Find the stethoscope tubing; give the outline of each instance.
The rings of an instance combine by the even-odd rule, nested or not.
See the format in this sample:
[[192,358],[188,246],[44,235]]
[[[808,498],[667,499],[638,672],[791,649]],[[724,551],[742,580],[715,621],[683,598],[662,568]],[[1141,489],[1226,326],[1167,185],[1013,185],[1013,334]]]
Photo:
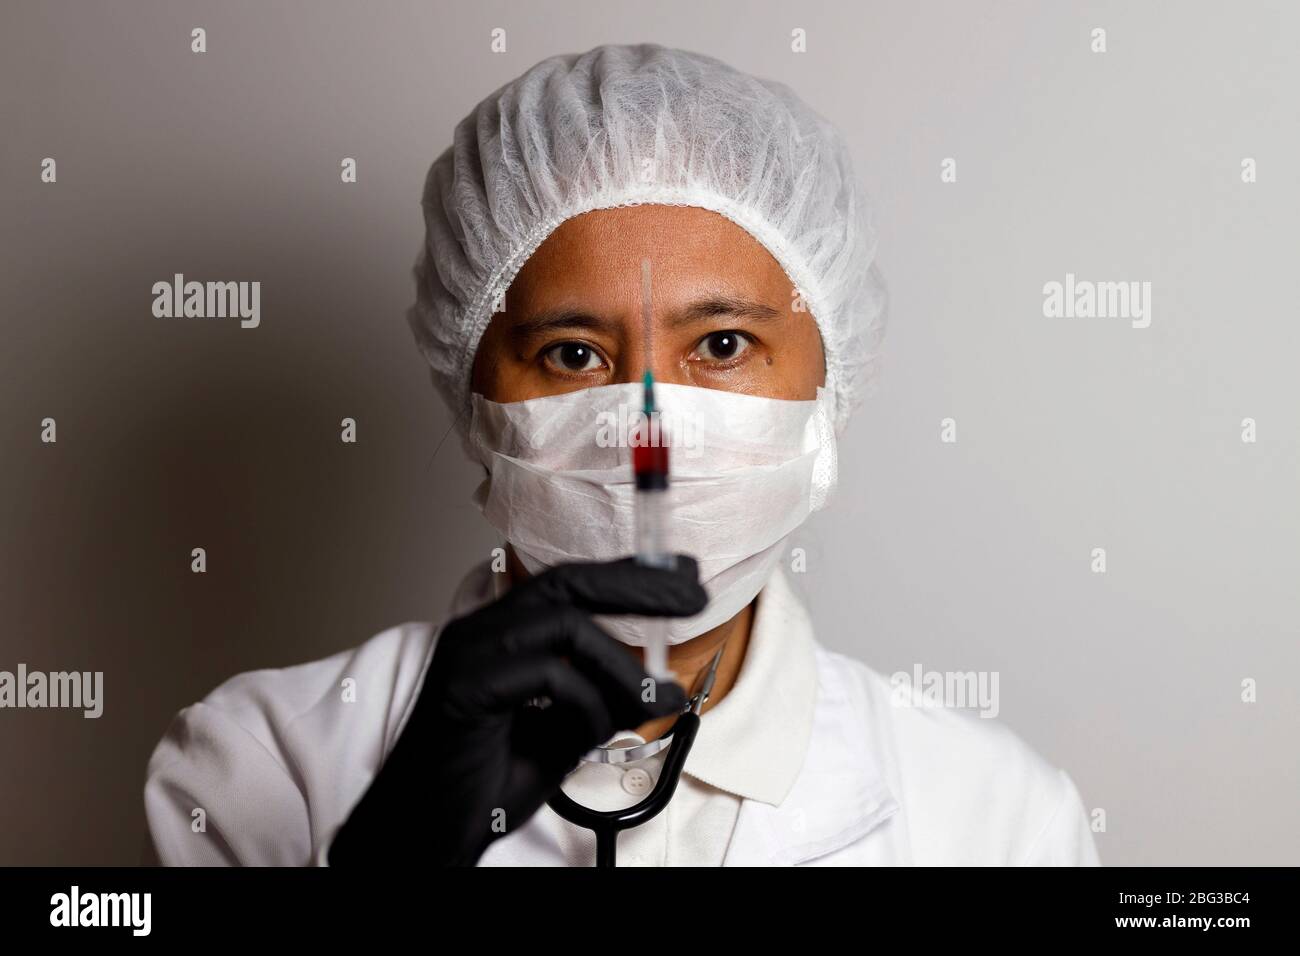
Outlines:
[[616,867],[618,835],[621,831],[643,824],[662,812],[673,796],[700,726],[702,708],[709,698],[725,647],[725,640],[715,654],[698,690],[692,696],[685,711],[678,717],[670,732],[671,739],[658,781],[650,794],[635,805],[620,810],[598,811],[581,805],[558,788],[547,803],[556,814],[568,822],[592,831],[596,838],[596,867]]

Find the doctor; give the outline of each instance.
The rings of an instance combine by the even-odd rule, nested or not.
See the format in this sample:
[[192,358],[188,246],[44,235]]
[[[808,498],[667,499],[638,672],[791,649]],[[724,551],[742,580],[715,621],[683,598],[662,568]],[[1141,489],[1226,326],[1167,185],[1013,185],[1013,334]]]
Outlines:
[[[666,811],[619,837],[619,865],[1073,865],[1097,863],[1086,814],[1072,781],[1002,727],[945,709],[896,706],[893,687],[863,664],[823,649],[782,571],[787,535],[825,502],[835,482],[835,442],[863,388],[882,326],[885,301],[867,206],[838,133],[782,86],[750,77],[707,57],[642,44],[547,59],[479,104],[429,172],[424,197],[426,236],[410,324],[485,480],[476,500],[508,545],[506,569],[478,566],[463,583],[443,624],[398,626],[343,654],[299,667],[239,675],[180,713],[150,759],[144,798],[155,851],[163,864],[346,865],[416,858],[446,865],[592,865],[595,839],[545,805],[556,786],[594,810],[634,805],[655,785],[665,753],[618,765],[581,760],[597,744],[652,741],[666,731],[720,648],[717,678],[676,794]],[[690,427],[691,447],[673,448],[673,545],[685,555],[674,572],[634,565],[629,448],[597,434],[637,402],[642,370],[653,369],[665,409]],[[650,681],[640,663],[648,616],[667,618],[675,683]],[[653,274],[648,327],[642,313],[642,262]]]

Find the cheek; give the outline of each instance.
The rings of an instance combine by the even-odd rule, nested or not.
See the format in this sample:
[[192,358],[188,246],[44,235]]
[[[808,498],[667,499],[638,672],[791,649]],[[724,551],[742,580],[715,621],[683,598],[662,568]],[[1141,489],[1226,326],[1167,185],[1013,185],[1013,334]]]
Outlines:
[[481,388],[476,389],[488,400],[500,403],[511,403],[541,396],[547,393],[545,389],[539,388],[534,378],[527,369],[514,362],[493,361],[491,371],[484,374]]
[[809,359],[809,372],[814,398],[816,388],[825,384],[826,374],[825,352],[819,331],[814,327],[810,332],[810,346],[808,351]]
[[517,400],[516,395],[523,387],[527,369],[527,362],[508,348],[502,337],[489,331],[480,342],[475,358],[472,380],[472,389],[491,401],[506,402]]
[[764,371],[779,389],[780,397],[796,400],[815,400],[817,388],[825,383],[825,366],[824,353],[819,333],[814,323],[809,319],[807,324],[792,332],[778,347],[771,350],[765,357]]
[[489,340],[485,336],[480,342],[476,352],[471,377],[471,390],[491,400],[496,400],[493,395],[495,385],[493,371],[497,365],[492,359]]

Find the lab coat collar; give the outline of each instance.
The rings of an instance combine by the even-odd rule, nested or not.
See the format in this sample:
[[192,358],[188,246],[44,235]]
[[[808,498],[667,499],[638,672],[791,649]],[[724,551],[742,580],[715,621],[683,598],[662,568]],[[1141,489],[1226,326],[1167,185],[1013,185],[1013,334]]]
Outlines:
[[[824,856],[857,842],[899,810],[874,749],[868,705],[842,659],[820,648],[814,640],[812,622],[782,570],[778,568],[760,596],[746,661],[736,685],[712,713],[706,714],[691,757],[703,749],[706,758],[700,778],[750,798],[742,802],[724,866],[794,865]],[[717,715],[728,721],[745,719],[745,745],[729,751],[727,759],[710,753],[710,745],[730,745],[733,733],[709,734],[708,717]],[[688,758],[687,772],[694,770]]]
[[[845,660],[818,647],[816,651],[817,692],[812,731],[802,768],[789,795],[777,807],[748,799],[742,803],[723,866],[793,865],[808,862],[843,849],[859,841],[899,811],[900,806],[886,782],[882,767],[883,756],[875,753],[869,708],[859,689],[853,686]],[[873,857],[865,851],[849,862],[867,862]]]
[[700,729],[683,772],[705,783],[741,797],[773,806],[780,805],[794,787],[808,749],[816,706],[817,670],[811,624],[779,566],[759,595],[745,657],[734,685],[716,706],[704,712]]

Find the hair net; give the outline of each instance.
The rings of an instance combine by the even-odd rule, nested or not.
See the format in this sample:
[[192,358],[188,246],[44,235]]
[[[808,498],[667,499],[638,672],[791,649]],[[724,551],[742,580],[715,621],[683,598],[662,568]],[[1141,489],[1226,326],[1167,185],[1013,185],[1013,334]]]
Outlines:
[[754,78],[712,58],[653,45],[601,46],[585,53],[548,58],[486,98],[456,127],[453,144],[431,166],[422,198],[427,238],[415,268],[418,293],[408,318],[437,385],[464,428],[470,404],[470,379],[475,351],[497,303],[529,256],[563,221],[592,210],[637,204],[701,206],[727,217],[762,243],[784,269],[820,329],[838,430],[862,394],[883,325],[886,295],[874,262],[876,240],[867,199],[853,173],[848,152],[836,130],[781,84]]

